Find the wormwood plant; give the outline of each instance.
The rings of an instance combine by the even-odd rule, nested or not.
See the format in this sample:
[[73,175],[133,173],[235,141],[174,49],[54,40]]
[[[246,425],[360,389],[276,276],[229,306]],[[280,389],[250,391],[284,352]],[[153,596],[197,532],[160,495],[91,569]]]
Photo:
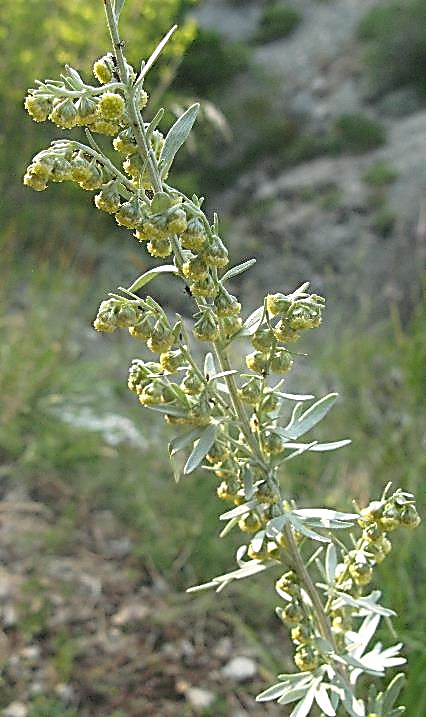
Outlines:
[[[198,104],[192,105],[164,135],[157,129],[165,111],[161,108],[148,124],[141,114],[149,100],[143,81],[175,29],[171,30],[137,72],[126,60],[117,25],[124,0],[103,0],[113,49],[95,61],[93,71],[99,85],[86,84],[76,70],[68,66],[58,80],[37,81],[26,97],[25,107],[35,121],[49,120],[61,128],[85,127],[87,141],[60,138],[36,155],[25,173],[24,184],[40,192],[51,182],[71,181],[88,191],[97,192],[93,200],[98,209],[111,214],[122,228],[130,229],[153,257],[170,259],[140,276],[131,286],[111,293],[101,304],[93,327],[107,334],[123,328],[155,354],[152,362],[136,358],[130,366],[128,385],[144,408],[162,413],[166,422],[177,431],[168,446],[176,478],[180,476],[174,455],[186,451],[185,475],[201,467],[218,478],[217,496],[234,506],[220,515],[225,524],[221,537],[238,528],[246,539],[235,555],[239,567],[189,591],[215,588],[218,593],[232,582],[271,570],[280,604],[276,609],[278,619],[290,629],[297,672],[278,675],[278,682],[258,695],[257,701],[277,700],[279,704],[295,703],[291,717],[304,717],[316,710],[327,716],[346,713],[352,717],[397,717],[405,708],[395,706],[404,679],[400,673],[380,692],[375,680],[406,660],[400,656],[401,643],[387,648],[372,640],[381,619],[395,614],[380,603],[381,591],[368,588],[375,569],[392,550],[390,535],[399,527],[415,528],[420,520],[411,494],[387,486],[378,500],[348,513],[322,508],[297,508],[279,475],[282,465],[307,451],[331,451],[347,445],[348,439],[325,443],[300,440],[324,417],[335,402],[335,392],[315,401],[311,394],[294,395],[284,390],[284,378],[297,356],[292,347],[303,333],[320,325],[325,299],[308,291],[308,282],[289,293],[268,294],[261,305],[243,321],[240,302],[227,289],[227,281],[253,266],[253,259],[227,270],[229,259],[216,214],[211,221],[202,210],[203,198],[193,195],[190,199],[169,183],[168,176],[177,152],[187,138],[197,116]],[[168,272],[184,282],[194,313],[192,339],[181,316],[172,318],[144,288],[152,279]],[[243,366],[230,364],[230,345],[241,341],[252,344]],[[112,137],[113,153],[95,140],[94,135]],[[193,339],[209,348],[200,364]]]

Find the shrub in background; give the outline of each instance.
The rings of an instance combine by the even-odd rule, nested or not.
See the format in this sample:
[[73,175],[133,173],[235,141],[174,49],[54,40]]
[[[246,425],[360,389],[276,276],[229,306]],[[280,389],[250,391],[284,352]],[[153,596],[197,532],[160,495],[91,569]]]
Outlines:
[[[328,452],[348,445],[348,439],[322,442],[302,438],[322,420],[338,398],[334,392],[314,402],[311,393],[288,393],[283,383],[299,353],[292,347],[306,331],[319,327],[326,300],[309,290],[308,282],[288,293],[267,294],[262,304],[243,321],[239,300],[228,291],[227,282],[253,266],[254,259],[228,269],[229,255],[222,238],[218,216],[206,217],[201,196],[188,197],[167,182],[175,155],[186,140],[195,121],[199,105],[193,104],[164,135],[157,129],[164,112],[160,109],[149,124],[144,122],[142,112],[150,99],[144,87],[145,77],[173,32],[169,32],[138,72],[126,60],[117,26],[124,0],[104,0],[113,49],[95,61],[93,69],[98,85],[87,84],[76,70],[68,65],[59,80],[38,81],[26,96],[25,107],[35,121],[49,120],[62,129],[85,128],[87,141],[61,138],[35,155],[24,176],[24,185],[41,192],[51,183],[68,181],[95,195],[96,209],[113,215],[118,225],[131,231],[152,257],[162,260],[127,287],[120,287],[101,302],[94,326],[97,331],[112,333],[123,328],[153,354],[153,360],[134,359],[129,369],[128,386],[143,407],[161,414],[174,432],[168,446],[175,477],[192,474],[200,467],[217,478],[217,497],[230,504],[220,518],[226,523],[220,537],[239,529],[245,541],[236,554],[238,567],[190,591],[214,588],[219,592],[232,583],[271,570],[279,600],[277,618],[290,629],[297,672],[279,675],[277,683],[257,696],[259,701],[277,700],[281,704],[296,703],[291,715],[305,717],[317,706],[328,716],[336,715],[340,705],[350,717],[396,717],[404,710],[395,706],[404,678],[399,674],[380,692],[372,680],[405,661],[400,655],[400,643],[385,649],[379,641],[370,646],[382,617],[394,614],[380,603],[381,592],[369,589],[373,574],[392,549],[391,536],[397,528],[415,528],[420,520],[411,494],[387,485],[378,499],[350,513],[322,508],[297,509],[280,472],[285,463],[306,452]],[[183,282],[193,307],[192,337],[180,315],[172,316],[147,292],[145,286],[165,273]],[[112,137],[114,159],[101,148],[94,136]],[[242,339],[251,346],[242,365],[236,343]],[[193,342],[208,346],[201,363]],[[367,695],[357,679],[363,674],[370,685]]]
[[260,20],[258,29],[254,38],[255,42],[264,43],[283,38],[288,36],[295,30],[302,20],[302,16],[298,10],[291,6],[278,0],[273,0],[267,3]]
[[367,62],[375,91],[379,96],[391,90],[406,86],[414,86],[422,97],[426,99],[426,5],[423,0],[406,0],[402,2],[392,0],[371,8],[359,24],[358,36],[368,43]]

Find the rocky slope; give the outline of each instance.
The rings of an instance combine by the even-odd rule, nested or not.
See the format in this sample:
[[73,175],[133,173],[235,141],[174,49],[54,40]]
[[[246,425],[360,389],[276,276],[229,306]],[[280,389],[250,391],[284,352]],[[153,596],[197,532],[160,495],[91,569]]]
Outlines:
[[[425,256],[424,229],[418,224],[423,201],[426,197],[426,111],[409,100],[409,92],[395,92],[378,102],[372,102],[363,64],[363,51],[355,36],[358,24],[369,8],[380,4],[377,0],[328,2],[304,0],[296,4],[303,17],[299,27],[289,37],[252,48],[251,76],[271,79],[273,112],[287,116],[290,112],[302,120],[308,132],[324,132],[342,114],[359,114],[382,122],[386,132],[386,143],[380,148],[363,152],[343,151],[334,156],[325,156],[280,169],[272,157],[261,159],[243,173],[232,188],[214,198],[215,203],[228,220],[227,234],[241,256],[258,255],[258,266],[242,282],[244,295],[258,302],[266,289],[290,289],[299,282],[308,279],[330,298],[331,314],[334,319],[363,309],[372,320],[387,315],[390,300],[397,302],[402,314],[418,300],[420,276]],[[254,34],[262,9],[262,2],[230,3],[207,0],[198,12],[200,23],[221,32],[231,39],[246,40]],[[364,176],[377,165],[386,167],[394,176],[380,186]],[[247,80],[239,77],[232,93],[242,92]],[[239,127],[235,125],[235,143],[239,140]]]

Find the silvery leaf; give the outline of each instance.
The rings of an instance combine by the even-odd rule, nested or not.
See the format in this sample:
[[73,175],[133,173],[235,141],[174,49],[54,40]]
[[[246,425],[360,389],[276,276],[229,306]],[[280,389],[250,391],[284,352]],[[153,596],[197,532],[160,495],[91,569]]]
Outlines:
[[246,261],[229,269],[221,278],[222,283],[248,270],[252,266],[256,263],[256,259],[252,258],[252,259]]
[[243,325],[247,331],[248,335],[253,335],[261,323],[264,312],[263,305],[251,313],[245,321]]
[[165,139],[163,147],[160,155],[159,162],[162,177],[166,176],[170,168],[174,158],[177,152],[187,139],[194,123],[199,109],[199,103],[194,103],[183,115],[182,114],[170,129]]
[[205,357],[204,364],[204,377],[209,380],[212,375],[213,377],[217,373],[213,356],[212,352],[208,352]]
[[335,717],[336,713],[331,702],[326,689],[324,685],[320,684],[317,689],[315,693],[315,700],[322,711],[328,717]]
[[333,583],[335,578],[335,573],[337,565],[337,552],[334,544],[330,543],[327,548],[325,559],[325,566],[327,578],[329,583]]
[[137,291],[154,278],[159,274],[164,273],[171,273],[178,274],[178,269],[173,265],[160,265],[146,272],[137,279],[127,290],[132,293]]
[[219,518],[221,520],[225,520],[239,516],[240,517],[245,514],[250,512],[251,508],[258,504],[256,500],[252,500],[243,504],[220,515]]
[[201,433],[199,438],[195,444],[191,453],[184,467],[184,475],[188,475],[198,468],[214,442],[219,428],[218,423],[211,423]]
[[396,701],[405,682],[405,677],[403,673],[398,673],[389,684],[386,689],[383,695],[383,712],[385,716],[393,708]]
[[296,439],[313,428],[318,423],[322,420],[334,404],[337,398],[338,394],[334,393],[330,393],[315,403],[295,420],[293,416],[288,425],[284,428],[287,438]]
[[169,443],[169,453],[171,457],[176,453],[182,450],[192,443],[200,437],[200,428],[196,428],[188,431],[172,439]]
[[265,690],[261,693],[256,696],[256,702],[264,702],[274,700],[280,697],[287,688],[286,683],[281,682],[272,686]]
[[297,394],[282,392],[276,392],[276,395],[286,399],[299,402],[302,401],[310,400],[314,398],[314,395],[310,394]]
[[312,686],[309,690],[305,696],[298,704],[291,713],[290,717],[307,717],[311,709],[315,696],[315,686]]
[[375,600],[371,597],[376,595],[373,593],[369,596],[358,598],[354,598],[347,594],[339,591],[335,591],[336,598],[333,602],[333,609],[336,609],[342,605],[346,604],[356,608],[362,609],[366,613],[375,613],[384,616],[394,616],[396,613],[392,610],[376,604]]

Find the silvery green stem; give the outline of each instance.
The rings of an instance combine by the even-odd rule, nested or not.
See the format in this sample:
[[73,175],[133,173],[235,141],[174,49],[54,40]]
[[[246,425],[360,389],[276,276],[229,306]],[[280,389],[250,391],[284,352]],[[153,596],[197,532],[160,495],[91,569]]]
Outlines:
[[114,13],[111,0],[104,0],[105,9],[108,27],[111,37],[113,48],[115,52],[120,79],[125,88],[126,105],[132,129],[140,155],[146,159],[148,171],[154,188],[156,192],[162,191],[162,183],[154,155],[150,147],[146,137],[143,121],[135,100],[135,89],[130,85],[123,50],[123,45],[120,39],[117,22]]
[[[146,162],[152,185],[156,192],[162,191],[163,186],[156,159],[148,143],[141,114],[136,104],[134,88],[130,85],[116,19],[114,14],[111,0],[104,0],[107,21],[116,58],[120,78],[125,87],[126,104],[132,129],[134,134],[140,155]],[[291,527],[287,524],[284,529],[293,566],[311,600],[319,629],[322,635],[332,646],[337,651],[332,631],[319,594],[304,564],[302,556],[293,535]],[[267,472],[269,467],[263,456],[258,443],[251,430],[245,407],[238,394],[238,389],[233,374],[224,376],[227,385],[234,413],[256,461]],[[229,371],[231,367],[226,349],[221,344],[220,340],[212,343],[222,371]],[[202,210],[195,206],[189,198],[184,198],[201,218],[210,233],[210,225]],[[174,237],[172,244],[178,265],[182,265],[183,259],[178,242]],[[197,301],[198,306],[203,305],[205,301]],[[167,190],[176,191],[166,185]],[[279,489],[274,480],[274,488]]]

